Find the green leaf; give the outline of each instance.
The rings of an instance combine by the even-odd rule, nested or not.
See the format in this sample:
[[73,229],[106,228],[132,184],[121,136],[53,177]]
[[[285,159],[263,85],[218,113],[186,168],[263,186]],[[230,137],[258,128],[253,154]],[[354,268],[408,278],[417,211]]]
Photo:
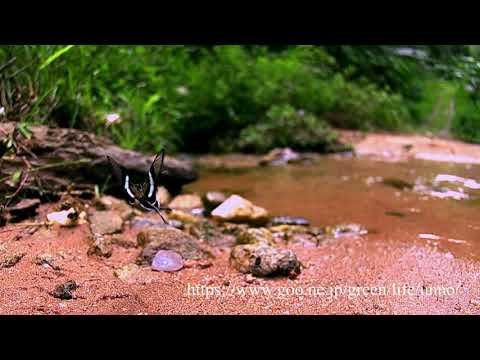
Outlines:
[[13,186],[16,186],[20,179],[22,172],[22,170],[16,170],[11,176],[11,181],[13,184]]
[[158,94],[152,94],[154,95],[150,96],[146,103],[144,104],[143,109],[144,113],[146,113],[150,111],[154,104],[158,102],[161,98],[161,95],[157,93]]
[[50,56],[43,62],[39,68],[39,70],[41,70],[48,66],[50,64],[65,53],[72,49],[75,45],[68,45],[60,49]]
[[21,124],[18,124],[18,129],[23,136],[28,139],[31,139],[32,134],[28,128],[28,125],[23,123],[19,123]]

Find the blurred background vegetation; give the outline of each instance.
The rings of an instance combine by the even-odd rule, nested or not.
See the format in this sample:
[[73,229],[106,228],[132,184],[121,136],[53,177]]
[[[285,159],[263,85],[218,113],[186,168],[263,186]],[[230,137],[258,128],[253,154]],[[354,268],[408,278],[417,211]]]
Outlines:
[[[18,121],[25,125],[37,124],[84,129],[110,137],[121,146],[142,151],[154,152],[165,146],[172,152],[265,152],[274,147],[287,146],[299,150],[336,151],[334,128],[430,133],[480,143],[480,114],[478,103],[480,96],[480,47],[476,45],[433,45],[371,46],[330,45],[326,46],[298,45],[273,46],[259,45],[240,46],[174,45],[150,46],[62,45],[0,45],[0,121]],[[106,121],[108,114],[118,114],[121,120],[111,125]]]

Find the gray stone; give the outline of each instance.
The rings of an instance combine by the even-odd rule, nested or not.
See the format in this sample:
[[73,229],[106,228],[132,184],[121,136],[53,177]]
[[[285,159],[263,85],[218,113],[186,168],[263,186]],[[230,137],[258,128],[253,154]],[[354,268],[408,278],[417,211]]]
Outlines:
[[227,197],[224,193],[211,191],[204,194],[203,198],[202,198],[205,209],[209,212],[213,211],[213,210],[224,202],[227,198]]
[[104,235],[117,233],[122,231],[123,221],[122,217],[115,211],[110,210],[108,211],[96,211],[91,214],[90,217],[91,228],[93,233],[96,234]]
[[259,277],[267,277],[284,276],[295,277],[299,275],[301,271],[301,265],[293,251],[286,249],[280,249],[266,245],[248,244],[250,245],[239,245],[233,248],[230,258],[230,263],[234,268],[242,273],[250,273]]
[[236,222],[242,222],[254,224],[265,224],[268,220],[268,212],[264,209],[253,204],[249,201],[237,195],[233,195],[211,212],[212,217],[221,221]]
[[210,257],[213,255],[194,238],[190,235],[180,230],[172,228],[151,228],[140,232],[137,237],[137,241],[138,245],[144,248],[142,252],[137,259],[136,263],[139,265],[150,265],[154,257],[159,250],[169,250],[177,252],[185,259],[195,260]]

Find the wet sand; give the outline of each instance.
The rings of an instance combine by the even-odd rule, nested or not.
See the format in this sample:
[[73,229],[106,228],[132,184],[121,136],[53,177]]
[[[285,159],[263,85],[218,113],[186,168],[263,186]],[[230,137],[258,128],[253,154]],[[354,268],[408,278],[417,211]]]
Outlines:
[[[0,269],[0,314],[355,314],[480,314],[480,226],[478,202],[435,199],[408,190],[400,191],[375,181],[376,177],[397,177],[410,182],[420,177],[430,178],[441,173],[480,179],[480,166],[412,160],[401,162],[375,161],[364,158],[340,158],[328,156],[311,165],[292,165],[282,168],[269,168],[220,173],[203,172],[199,181],[187,187],[189,191],[223,190],[237,192],[276,215],[291,215],[307,217],[315,225],[331,225],[343,222],[358,223],[368,228],[370,232],[367,236],[331,239],[315,247],[291,246],[305,267],[297,279],[252,279],[233,270],[228,263],[229,252],[219,252],[208,269],[188,268],[176,273],[158,273],[145,268],[127,282],[120,281],[113,273],[116,268],[133,262],[141,250],[114,245],[113,257],[108,259],[88,257],[88,224],[72,228],[42,228],[33,234],[18,237],[24,230],[0,233],[0,258],[17,253],[26,254],[14,267]],[[59,300],[50,295],[56,284],[75,279],[79,287],[73,300]],[[33,264],[34,256],[46,252],[56,255],[60,271]],[[51,205],[43,205],[36,220],[43,220]],[[433,234],[441,237],[436,240],[419,238],[418,234]],[[135,232],[126,232],[127,241],[135,242]],[[402,213],[403,217],[387,215],[386,212]]]
[[[324,244],[317,248],[292,247],[306,268],[296,280],[283,279],[273,280],[256,279],[253,284],[245,275],[239,274],[228,265],[228,253],[218,255],[209,269],[185,269],[177,273],[156,273],[144,268],[128,284],[112,276],[114,268],[134,261],[139,250],[115,248],[114,255],[109,260],[96,260],[86,256],[85,230],[80,227],[70,230],[63,229],[46,237],[42,230],[32,237],[12,242],[1,240],[9,252],[27,252],[26,256],[14,267],[2,270],[0,281],[0,313],[5,314],[382,314],[480,314],[480,291],[478,284],[480,265],[476,262],[449,256],[445,253],[420,245],[387,241],[380,235],[371,235],[366,238],[345,238]],[[73,300],[59,300],[49,295],[55,284],[73,279],[80,285]],[[33,255],[47,251],[51,253],[65,252],[64,259],[57,262],[62,270],[58,271],[32,264]]]

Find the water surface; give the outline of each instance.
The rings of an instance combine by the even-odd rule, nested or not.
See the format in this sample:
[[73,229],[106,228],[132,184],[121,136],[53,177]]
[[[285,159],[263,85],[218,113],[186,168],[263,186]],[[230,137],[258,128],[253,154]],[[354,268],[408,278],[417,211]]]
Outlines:
[[[418,160],[400,163],[390,163],[374,161],[364,158],[340,158],[326,155],[312,165],[289,165],[285,167],[262,167],[234,172],[202,171],[199,181],[188,186],[186,191],[201,192],[217,190],[238,194],[265,208],[273,215],[286,215],[306,217],[313,225],[322,226],[343,223],[358,223],[368,228],[372,234],[367,238],[377,241],[415,242],[436,250],[452,252],[455,256],[480,259],[480,206],[478,201],[462,201],[432,198],[410,190],[400,190],[382,183],[381,179],[396,178],[413,183],[419,178],[430,180],[439,174],[448,174],[480,180],[480,166],[442,163]],[[419,234],[433,234],[442,239],[420,239]]]

